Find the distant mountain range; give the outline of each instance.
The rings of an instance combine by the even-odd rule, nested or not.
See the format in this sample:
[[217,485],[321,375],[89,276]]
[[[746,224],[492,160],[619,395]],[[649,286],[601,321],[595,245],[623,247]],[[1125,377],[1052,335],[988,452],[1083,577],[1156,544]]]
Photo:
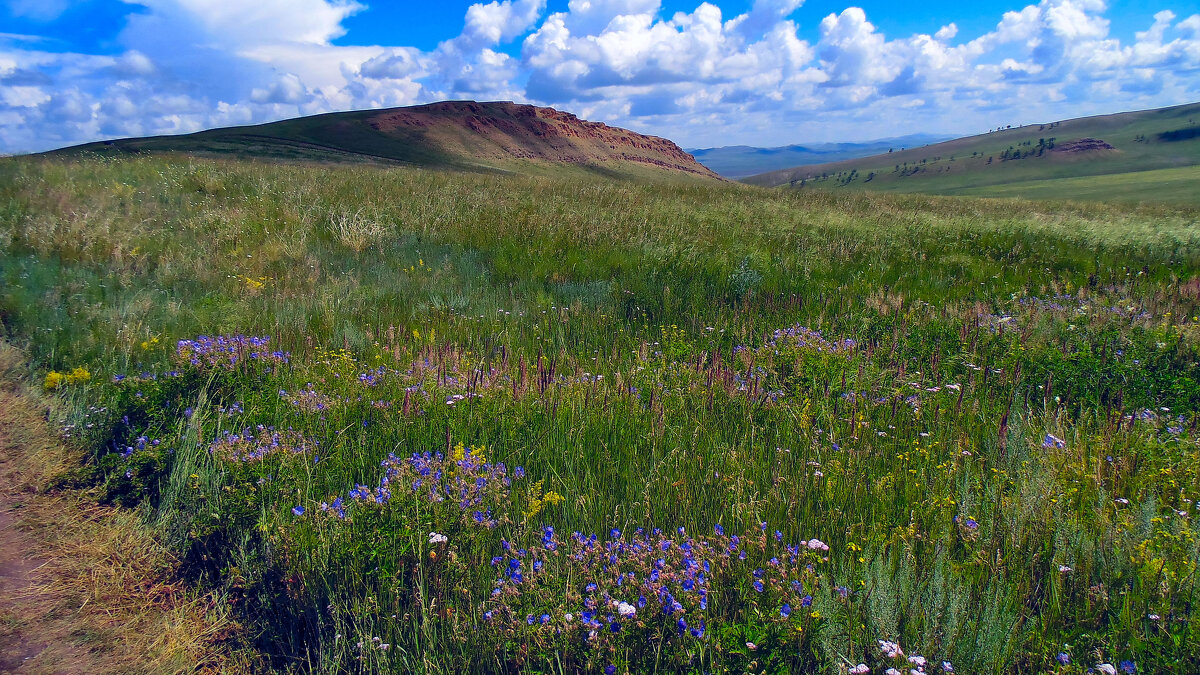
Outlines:
[[581,119],[572,114],[549,108],[505,102],[447,101],[433,104],[389,109],[324,114],[258,125],[216,129],[190,134],[103,141],[53,151],[45,155],[148,153],[179,153],[234,156],[291,161],[378,162],[435,168],[513,172],[561,171],[564,165],[602,175],[639,177],[665,173],[719,178],[671,141]]
[[1022,197],[1036,199],[1095,199],[1200,204],[1200,102],[1164,108],[1088,117],[1017,127],[928,145],[867,156],[791,167],[744,178],[744,182],[764,186],[786,186],[794,188],[853,189],[957,195]]
[[890,150],[925,145],[955,138],[949,135],[915,134],[906,136],[861,142],[821,143],[764,148],[741,145],[687,150],[702,164],[724,177],[734,179],[796,166],[858,158],[886,152]]

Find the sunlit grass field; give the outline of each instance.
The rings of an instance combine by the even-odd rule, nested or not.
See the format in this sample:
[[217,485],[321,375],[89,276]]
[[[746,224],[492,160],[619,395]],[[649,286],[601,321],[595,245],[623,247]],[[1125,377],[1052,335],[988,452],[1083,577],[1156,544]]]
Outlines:
[[1200,466],[1196,427],[1200,396],[1200,229],[1194,209],[755,189],[713,182],[627,182],[586,176],[498,176],[370,167],[306,166],[171,158],[0,162],[0,313],[6,340],[24,349],[46,389],[74,411],[62,434],[94,458],[59,482],[140,511],[179,557],[184,579],[221,591],[275,668],[305,672],[808,672],[839,673],[1196,672],[1200,666],[1195,529]]
[[1028,199],[1055,199],[1064,194],[1070,194],[1072,199],[1083,200],[1171,203],[1195,205],[1200,202],[1200,166],[1104,175],[1027,181],[983,188],[968,188],[957,191],[947,191],[947,194],[976,195],[986,195],[996,197],[1018,197]]

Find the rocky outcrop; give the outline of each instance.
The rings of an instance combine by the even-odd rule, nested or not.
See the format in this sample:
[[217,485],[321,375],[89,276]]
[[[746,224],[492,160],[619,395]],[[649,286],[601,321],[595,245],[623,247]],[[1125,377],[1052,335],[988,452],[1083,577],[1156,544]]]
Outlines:
[[1060,143],[1053,148],[1052,152],[1064,154],[1076,154],[1100,151],[1115,150],[1115,147],[1104,141],[1099,139],[1089,138],[1082,138]]
[[716,178],[715,174],[696,161],[694,157],[669,140],[581,119],[573,114],[551,108],[505,102],[448,101],[439,103],[380,111],[367,121],[379,133],[418,132],[430,143],[444,150],[482,160],[527,159],[580,164],[614,162],[631,162]]

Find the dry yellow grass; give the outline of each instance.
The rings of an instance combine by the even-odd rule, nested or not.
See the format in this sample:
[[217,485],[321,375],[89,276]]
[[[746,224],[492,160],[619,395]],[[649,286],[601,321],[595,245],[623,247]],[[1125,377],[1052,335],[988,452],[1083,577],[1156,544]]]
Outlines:
[[54,418],[52,407],[22,385],[23,356],[13,348],[0,344],[0,673],[151,673],[250,672],[254,665],[236,645],[241,629],[215,598],[190,591],[173,578],[174,560],[141,522],[136,512],[97,505],[83,491],[51,492],[47,488],[54,478],[77,464],[80,458],[56,439],[47,421]]

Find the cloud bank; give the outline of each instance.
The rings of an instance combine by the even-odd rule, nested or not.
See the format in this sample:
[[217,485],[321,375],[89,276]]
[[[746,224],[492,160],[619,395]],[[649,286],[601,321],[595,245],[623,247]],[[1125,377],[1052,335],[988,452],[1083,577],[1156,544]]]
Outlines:
[[[1044,0],[998,17],[994,29],[972,40],[958,40],[954,23],[923,34],[892,38],[881,33],[861,8],[851,7],[820,19],[815,42],[800,39],[797,19],[803,0],[756,0],[748,12],[730,17],[709,1],[667,17],[657,0],[570,0],[566,11],[547,13],[545,0],[497,0],[468,7],[459,33],[428,51],[409,46],[336,46],[346,18],[366,8],[354,0],[258,0],[252,4],[215,0],[127,0],[136,7],[117,36],[115,55],[49,51],[38,36],[0,34],[0,152],[34,151],[105,138],[183,132],[339,110],[407,105],[451,98],[518,100],[563,108],[587,118],[667,136],[689,147],[746,143],[772,146],[803,140],[849,140],[917,132],[968,133],[998,126],[1200,100],[1200,15],[1159,11],[1126,43],[1113,37],[1103,0]],[[62,12],[64,3],[11,0],[9,11],[47,20]]]

